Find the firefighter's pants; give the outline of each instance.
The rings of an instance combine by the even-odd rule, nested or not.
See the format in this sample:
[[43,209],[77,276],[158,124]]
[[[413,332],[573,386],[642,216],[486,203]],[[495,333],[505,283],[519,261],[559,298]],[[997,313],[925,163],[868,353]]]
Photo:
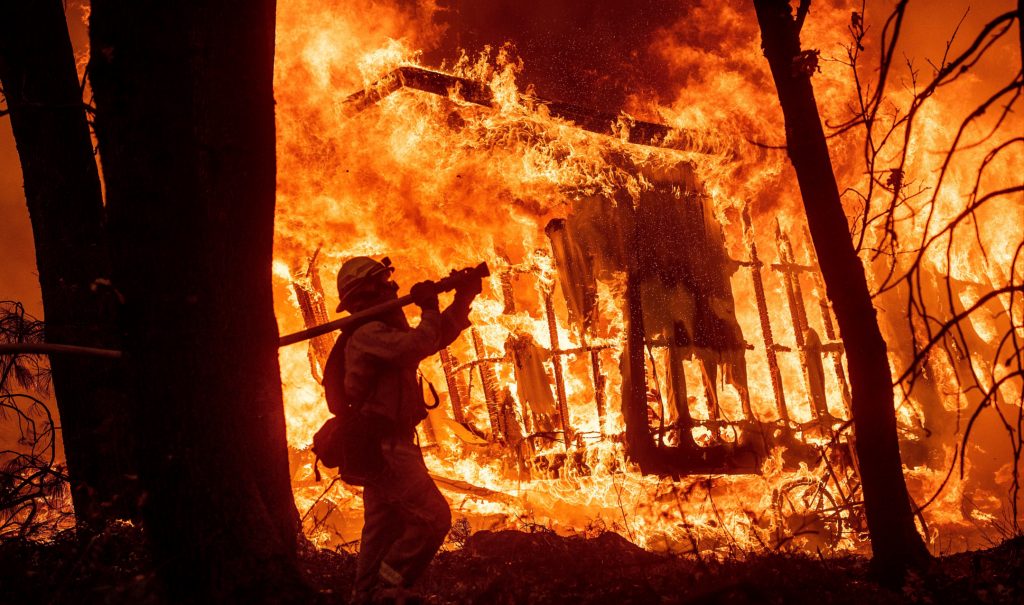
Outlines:
[[451,527],[451,513],[447,502],[429,476],[419,446],[410,438],[389,438],[384,440],[382,447],[388,469],[379,477],[366,485],[363,492],[364,508],[364,519],[353,596],[364,598],[374,592],[378,585],[409,587],[424,571],[442,544]]

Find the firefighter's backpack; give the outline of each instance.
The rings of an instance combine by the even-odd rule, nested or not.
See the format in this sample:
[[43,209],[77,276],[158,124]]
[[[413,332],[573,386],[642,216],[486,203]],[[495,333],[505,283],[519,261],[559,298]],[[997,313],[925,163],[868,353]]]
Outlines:
[[323,371],[323,383],[329,410],[334,414],[317,432],[313,438],[312,450],[318,460],[314,462],[314,472],[319,482],[318,462],[322,462],[325,467],[338,469],[338,475],[346,484],[362,486],[375,476],[381,473],[386,465],[381,452],[380,436],[368,426],[365,418],[360,412],[360,402],[354,402],[346,396],[344,387],[345,365],[345,350],[349,334],[343,333],[328,358]]

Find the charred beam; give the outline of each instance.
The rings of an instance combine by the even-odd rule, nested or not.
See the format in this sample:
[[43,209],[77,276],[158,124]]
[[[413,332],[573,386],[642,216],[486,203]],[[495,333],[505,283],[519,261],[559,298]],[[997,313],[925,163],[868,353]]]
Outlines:
[[[309,260],[304,279],[293,280],[291,284],[303,319],[304,325],[307,329],[326,323],[330,320],[325,302],[326,298],[317,268],[316,262],[319,250],[317,250]],[[308,347],[308,355],[313,376],[320,383],[323,378],[323,369],[336,339],[334,333],[326,333],[310,339]]]
[[507,315],[515,313],[516,310],[511,272],[504,271],[499,274],[499,281],[501,289],[504,307],[502,313]]
[[[490,364],[478,364],[485,401],[492,432],[492,440],[501,443],[504,439],[504,433],[501,412],[501,403],[499,395],[498,381],[493,368]],[[485,356],[485,351],[483,342],[478,331],[474,327],[471,331],[475,353],[479,359]]]
[[[628,143],[712,155],[733,155],[731,144],[714,134],[693,129],[676,129],[666,125],[632,119],[629,115],[605,113],[565,102],[548,100],[530,95],[519,95],[525,105],[536,108],[544,106],[550,115],[567,121],[584,130],[617,138]],[[402,88],[410,88],[445,97],[456,97],[466,102],[487,107],[495,107],[493,95],[486,83],[414,66],[401,66],[363,90],[348,96],[342,103],[344,110],[351,115],[360,112]]]
[[563,372],[561,355],[555,354],[560,348],[557,321],[554,311],[552,297],[550,291],[545,297],[545,311],[549,330],[551,353],[551,361],[553,366],[559,414],[563,432],[563,438],[566,448],[570,446],[572,435],[571,423],[568,415],[567,398]]
[[768,311],[764,286],[761,273],[762,264],[759,259],[748,209],[745,207],[742,213],[744,235],[747,240],[750,259],[750,266],[756,301],[765,348],[765,353],[769,369],[777,411],[781,420],[788,423],[789,418],[777,355],[780,345],[775,344]]
[[606,414],[605,391],[605,379],[602,370],[599,351],[591,348],[590,353],[591,366],[594,385],[595,401],[598,417],[601,436],[605,435],[605,418]]
[[440,351],[440,357],[446,380],[452,411],[453,419],[460,423],[466,423],[463,404],[463,389],[458,379],[458,374],[455,369],[458,364],[458,360],[447,347]]
[[807,326],[806,314],[799,282],[798,273],[804,269],[796,265],[793,261],[792,247],[788,237],[781,229],[781,225],[776,220],[776,240],[780,257],[782,262],[773,265],[773,268],[778,267],[783,276],[791,316],[794,327],[795,338],[798,349],[802,351],[805,347],[804,336]]
[[[821,367],[820,348],[813,350],[808,347],[807,338],[809,328],[799,276],[804,269],[795,263],[792,246],[788,236],[782,232],[780,224],[776,220],[776,237],[781,263],[783,278],[794,331],[795,340],[812,413],[819,420],[828,417],[827,403],[823,388],[818,385],[816,370]],[[817,355],[817,359],[811,358]]]
[[[813,268],[811,272],[815,295],[818,299],[826,336],[829,342],[822,344],[822,350],[831,354],[833,369],[841,390],[843,400],[848,411],[850,410],[851,396],[846,374],[842,364],[843,347],[841,342],[837,342],[838,338],[833,322],[831,308],[825,295],[825,288],[813,246],[808,246],[809,265]],[[805,239],[811,242],[810,233],[804,228]]]
[[622,374],[622,410],[625,427],[625,444],[628,457],[639,466],[643,472],[652,472],[657,465],[647,414],[647,391],[646,362],[644,358],[645,343],[642,298],[637,267],[636,249],[632,244],[638,240],[635,233],[631,233],[626,247],[631,253],[627,267],[625,301],[625,345],[620,366]]

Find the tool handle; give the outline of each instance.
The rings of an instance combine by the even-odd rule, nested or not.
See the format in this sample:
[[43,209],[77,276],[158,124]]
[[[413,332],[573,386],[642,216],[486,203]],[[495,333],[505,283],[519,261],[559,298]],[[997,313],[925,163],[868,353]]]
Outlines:
[[[415,302],[412,296],[407,294],[401,297],[349,315],[333,321],[280,337],[279,348],[300,342],[337,330],[344,330],[365,322],[372,318],[405,306]],[[438,293],[454,290],[460,285],[472,279],[482,279],[489,276],[490,272],[486,262],[482,262],[478,265],[455,271],[450,275],[435,282],[435,288]]]

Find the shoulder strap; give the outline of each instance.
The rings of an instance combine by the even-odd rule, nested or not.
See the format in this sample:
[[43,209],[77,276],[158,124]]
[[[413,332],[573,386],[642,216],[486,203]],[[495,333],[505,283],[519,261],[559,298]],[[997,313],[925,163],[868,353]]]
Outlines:
[[345,400],[344,383],[346,370],[345,357],[345,351],[351,332],[342,332],[328,357],[324,367],[323,378],[323,384],[329,410],[336,415],[345,407]]

